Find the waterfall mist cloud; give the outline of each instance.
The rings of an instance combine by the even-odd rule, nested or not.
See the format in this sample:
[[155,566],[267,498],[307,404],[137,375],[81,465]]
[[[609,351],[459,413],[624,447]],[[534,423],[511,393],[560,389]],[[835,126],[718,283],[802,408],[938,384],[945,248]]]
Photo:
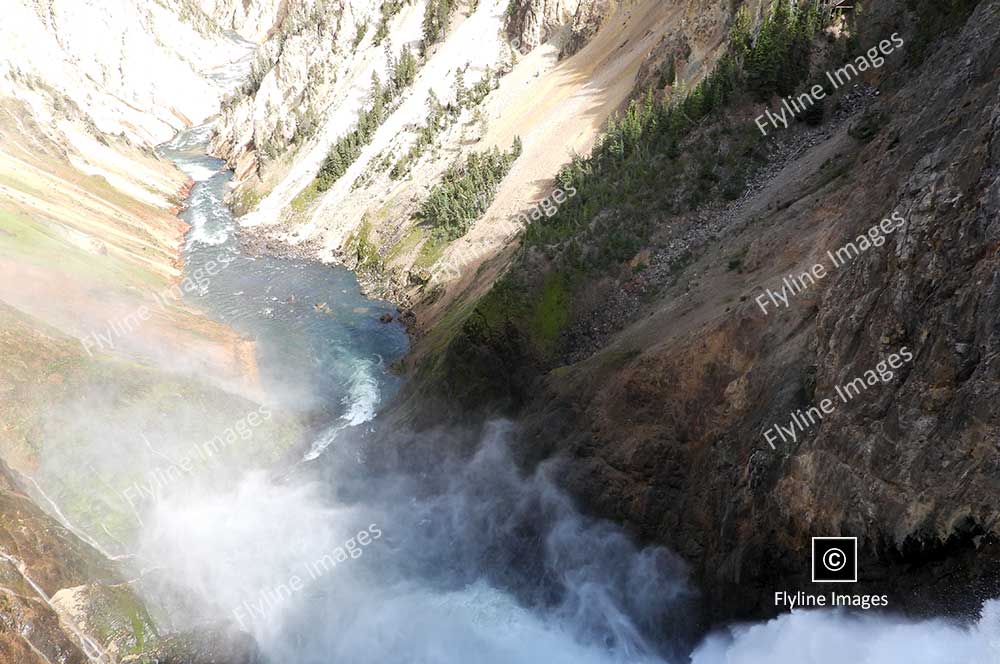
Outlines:
[[[303,664],[401,662],[569,663],[648,662],[704,664],[832,664],[846,661],[862,663],[985,664],[1000,661],[1000,602],[988,602],[978,623],[965,626],[940,620],[914,621],[873,612],[797,611],[766,622],[728,627],[694,643],[697,595],[689,584],[684,564],[663,547],[640,548],[615,525],[582,516],[550,479],[552,465],[544,464],[529,474],[519,470],[506,445],[517,432],[507,423],[494,423],[478,438],[476,452],[463,458],[445,456],[465,434],[439,432],[393,443],[441,455],[422,464],[395,458],[396,471],[373,470],[395,452],[342,435],[317,462],[301,464],[282,478],[260,472],[248,474],[235,488],[162,502],[144,537],[143,557],[167,570],[146,588],[184,600],[188,615],[232,621],[234,608],[299,574],[304,586],[262,617],[241,613],[268,661]],[[317,578],[306,577],[307,564],[336,548],[376,522],[382,536]]]
[[[146,589],[203,618],[232,620],[233,608],[298,575],[305,585],[262,619],[246,622],[266,655],[274,662],[386,661],[481,662],[657,662],[673,653],[672,644],[651,638],[654,633],[686,634],[685,610],[694,599],[681,561],[663,548],[640,549],[614,525],[582,517],[564,494],[554,487],[544,466],[524,476],[507,453],[508,425],[489,426],[471,459],[442,459],[435,474],[371,473],[359,461],[367,451],[345,439],[338,441],[335,454],[279,478],[252,472],[233,489],[161,501],[143,534],[142,557],[163,572],[151,575]],[[363,555],[347,560],[315,579],[304,578],[306,566],[374,522],[383,534],[364,548]]]
[[993,664],[1000,661],[1000,601],[994,600],[984,604],[979,621],[972,625],[964,626],[940,620],[911,621],[888,615],[822,610],[793,611],[765,623],[735,626],[707,637],[691,656],[691,664],[839,664],[845,662],[856,664]]

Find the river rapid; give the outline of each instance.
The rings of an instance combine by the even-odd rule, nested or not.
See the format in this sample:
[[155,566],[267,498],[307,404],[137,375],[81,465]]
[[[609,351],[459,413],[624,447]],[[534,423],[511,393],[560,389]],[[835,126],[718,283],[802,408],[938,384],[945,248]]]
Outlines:
[[[885,614],[800,610],[765,623],[728,627],[704,636],[697,625],[698,594],[688,581],[685,564],[665,548],[639,546],[616,526],[583,516],[551,480],[549,463],[525,476],[509,456],[508,443],[519,434],[514,423],[493,422],[476,431],[439,431],[418,436],[402,431],[379,440],[423,454],[420,469],[373,470],[368,428],[377,425],[376,412],[400,386],[387,368],[408,349],[402,327],[378,320],[395,307],[364,298],[353,275],[343,268],[241,253],[238,224],[223,201],[232,174],[205,152],[212,126],[188,130],[160,150],[196,181],[182,216],[191,226],[184,254],[189,277],[214,260],[226,266],[190,296],[190,303],[255,341],[262,386],[282,408],[308,416],[314,425],[299,460],[274,472],[252,471],[237,480],[163,499],[147,519],[140,535],[139,555],[168,574],[169,583],[155,589],[153,600],[168,608],[174,628],[226,621],[253,636],[268,664],[394,664],[688,662],[699,664],[783,662],[1000,663],[1000,604],[987,604],[980,622],[965,626],[942,621],[912,622]],[[470,457],[451,456],[448,449],[476,449]]]
[[399,322],[384,323],[380,319],[396,315],[395,306],[363,297],[354,274],[342,267],[292,259],[247,256],[241,251],[236,222],[224,200],[232,175],[223,162],[206,154],[212,130],[211,124],[180,133],[172,142],[160,148],[160,154],[172,160],[195,181],[180,217],[190,225],[184,252],[186,276],[199,287],[187,297],[190,303],[254,341],[260,379],[267,393],[285,410],[309,416],[316,427],[327,430],[307,456],[314,459],[341,427],[361,424],[373,418],[377,404],[391,397],[399,383],[386,369],[407,350],[407,337]]

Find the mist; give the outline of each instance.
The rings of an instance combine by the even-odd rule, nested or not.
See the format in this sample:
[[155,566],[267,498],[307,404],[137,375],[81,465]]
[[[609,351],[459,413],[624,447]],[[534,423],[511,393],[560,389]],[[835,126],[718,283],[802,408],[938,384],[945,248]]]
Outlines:
[[[699,618],[702,602],[683,559],[662,546],[642,546],[619,526],[583,515],[557,484],[558,458],[526,470],[512,453],[519,433],[515,422],[495,421],[475,430],[378,431],[377,408],[390,400],[395,386],[385,367],[406,350],[401,329],[372,322],[392,307],[364,299],[347,270],[243,255],[234,238],[237,226],[223,198],[230,175],[203,152],[210,130],[202,127],[177,136],[166,152],[196,183],[184,216],[191,225],[184,258],[189,272],[224,250],[241,258],[185,301],[251,340],[260,371],[252,385],[220,377],[198,353],[170,353],[140,336],[122,341],[167,375],[136,366],[100,370],[54,407],[43,428],[47,438],[59,442],[41,460],[37,476],[60,502],[96,516],[78,524],[130,563],[130,573],[160,626],[172,631],[222,623],[252,635],[268,664],[500,663],[835,664],[986,664],[1000,662],[1000,601],[987,602],[976,622],[916,621],[887,613],[820,610],[795,611],[765,622],[724,626],[705,636]],[[250,433],[197,460],[191,450],[243,422]],[[258,426],[247,419],[266,397],[275,417]]]
[[[442,459],[436,473],[412,476],[402,472],[368,473],[363,441],[338,438],[336,452],[279,477],[250,472],[235,488],[161,501],[150,516],[139,551],[145,561],[170,572],[147,587],[156,594],[197,609],[201,619],[232,620],[254,635],[267,657],[274,662],[385,661],[469,662],[652,662],[675,656],[689,628],[685,616],[696,596],[687,581],[683,562],[663,548],[639,548],[615,526],[581,516],[550,480],[550,465],[523,476],[506,449],[513,427],[501,421],[487,426],[471,459]],[[314,564],[339,548],[361,552],[325,569]],[[676,625],[669,640],[655,638],[655,626]],[[378,538],[358,538],[362,532],[378,533]]]
[[[254,635],[268,661],[306,664],[336,662],[683,662],[713,664],[876,662],[982,664],[1000,661],[1000,601],[985,604],[980,621],[967,626],[942,620],[913,621],[887,614],[821,610],[796,611],[762,623],[730,626],[695,642],[698,597],[681,560],[663,547],[640,547],[615,525],[583,516],[550,479],[556,461],[522,474],[507,448],[517,428],[506,422],[492,422],[478,436],[478,449],[467,459],[447,454],[466,433],[438,432],[414,438],[399,435],[394,442],[429,449],[439,443],[441,458],[418,473],[374,471],[370,437],[342,435],[317,462],[303,463],[284,475],[250,472],[235,487],[160,501],[142,538],[141,556],[170,572],[146,588],[158,597],[183,597],[188,615],[203,620],[230,620]],[[314,563],[341,548],[345,559],[325,569]]]
[[911,621],[892,615],[823,610],[794,611],[765,623],[735,626],[707,637],[691,655],[691,664],[733,664],[784,663],[837,664],[849,662],[856,664],[992,664],[1000,661],[1000,600],[985,602],[978,622],[968,625],[939,620]]

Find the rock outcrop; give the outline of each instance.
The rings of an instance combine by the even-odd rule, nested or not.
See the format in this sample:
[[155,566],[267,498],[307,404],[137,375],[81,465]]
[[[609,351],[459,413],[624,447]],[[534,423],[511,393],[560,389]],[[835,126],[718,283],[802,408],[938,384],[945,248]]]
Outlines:
[[[356,268],[369,290],[413,308],[423,330],[433,325],[470,286],[479,294],[503,271],[523,226],[518,219],[552,194],[555,176],[574,156],[589,152],[608,118],[628,100],[651,53],[667,34],[683,34],[700,10],[700,2],[670,5],[652,0],[622,4],[602,1],[478,2],[473,12],[461,6],[451,13],[447,30],[438,42],[423,49],[425,2],[370,3],[357,0],[305,3],[281,22],[258,56],[253,84],[226,104],[214,147],[234,168],[241,183],[232,199],[246,226],[272,246],[288,245],[292,251]],[[459,166],[470,153],[509,149],[519,138],[524,148],[483,213],[464,236],[454,241],[438,238],[417,217],[418,209],[449,168]],[[373,76],[385,83],[404,48],[419,55],[414,80],[394,98],[386,116],[328,189],[319,190],[314,182],[333,146],[353,130],[360,111],[369,105]],[[692,84],[711,63],[726,32],[730,10],[722,9],[702,20],[688,47],[699,57],[683,74]],[[442,108],[443,118],[430,125],[430,109]],[[574,56],[563,48],[574,39]]]
[[[217,26],[191,4],[182,3],[179,13],[154,0],[136,2],[85,0],[68,3],[51,0],[19,0],[6,5],[0,35],[5,46],[0,58],[0,95],[27,101],[39,96],[31,94],[33,84],[58,96],[61,104],[70,104],[82,110],[100,133],[124,136],[138,144],[150,146],[166,141],[179,129],[200,123],[218,110],[219,89],[202,71],[206,63],[226,63],[244,56],[245,48],[225,37]],[[36,112],[50,113],[39,101],[31,102]]]
[[[400,405],[404,418],[427,412],[427,385],[439,385],[444,396],[435,413],[453,403],[500,403],[525,418],[522,452],[527,459],[564,458],[562,479],[591,511],[626,525],[644,540],[666,544],[691,562],[715,619],[774,614],[773,592],[809,587],[811,536],[858,536],[861,551],[859,592],[886,593],[896,610],[972,612],[1000,591],[1000,515],[993,497],[998,489],[997,347],[1000,156],[997,147],[1000,7],[985,1],[941,17],[925,4],[916,15],[888,2],[859,24],[857,39],[867,47],[896,33],[905,45],[826,105],[826,124],[771,129],[768,163],[733,198],[681,214],[644,210],[632,224],[652,223],[653,238],[630,262],[574,273],[551,274],[544,247],[522,252],[506,282],[472,311],[444,356],[432,349],[413,386],[423,406]],[[417,347],[439,348],[456,328],[453,320]],[[675,170],[663,186],[677,190],[702,181]],[[804,287],[788,283],[819,263],[827,272]],[[599,229],[619,212],[611,205],[589,223]],[[705,119],[688,146],[695,150],[713,124]],[[765,110],[753,102],[733,112],[745,118]],[[576,249],[586,258],[591,237],[582,232]],[[831,260],[849,242],[854,243],[850,260]],[[892,232],[870,230],[885,219],[894,219]],[[826,398],[833,410],[815,415]],[[822,67],[809,80],[825,80]]]
[[200,5],[206,14],[214,18],[217,25],[226,30],[231,30],[250,42],[262,42],[271,32],[279,21],[283,13],[289,11],[290,0],[254,0],[250,2],[243,0],[200,0]]
[[586,12],[594,12],[592,3],[575,0],[516,0],[510,3],[508,10],[508,18],[505,28],[512,41],[516,40],[519,52],[525,52],[537,47],[564,28],[573,24],[578,12],[583,7]]

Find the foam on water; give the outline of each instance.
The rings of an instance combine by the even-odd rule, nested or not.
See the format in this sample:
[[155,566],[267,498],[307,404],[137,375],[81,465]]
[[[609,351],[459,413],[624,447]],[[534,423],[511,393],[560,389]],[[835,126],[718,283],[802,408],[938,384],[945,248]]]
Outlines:
[[[169,570],[165,582],[182,586],[184,601],[199,600],[215,619],[235,619],[254,635],[271,662],[297,664],[409,662],[601,664],[662,661],[634,624],[632,614],[640,606],[654,616],[688,594],[671,556],[662,550],[641,551],[611,527],[582,518],[544,476],[521,477],[505,452],[506,428],[500,426],[486,438],[483,451],[468,463],[441,470],[453,485],[441,495],[416,498],[405,477],[370,483],[370,496],[360,502],[338,501],[325,484],[303,479],[277,482],[260,473],[249,474],[235,489],[218,489],[206,495],[173,495],[163,500],[147,521],[142,556]],[[552,520],[554,527],[543,532],[542,558],[566,589],[550,607],[531,606],[487,578],[480,568],[483,554],[518,529],[519,514]],[[378,525],[380,537],[363,545],[361,552],[315,574],[316,562],[344,547],[372,524]],[[279,594],[279,587],[299,589]],[[476,499],[483,491],[487,502]]]
[[202,182],[210,179],[217,174],[219,170],[203,164],[191,161],[178,161],[177,164],[181,170],[196,182]]
[[222,197],[212,186],[212,178],[224,176],[217,167],[213,169],[211,164],[207,165],[197,161],[183,160],[177,163],[197,182],[189,197],[189,207],[186,213],[187,220],[191,227],[185,245],[189,251],[197,245],[214,247],[226,243],[230,238],[235,228],[235,224],[224,203]]
[[833,610],[810,610],[796,611],[764,623],[736,626],[707,638],[692,654],[691,664],[850,664],[997,664],[1000,660],[1000,599],[984,604],[979,622],[968,627],[940,620],[910,621],[892,615],[844,612]]
[[335,441],[339,432],[350,426],[356,426],[372,420],[375,416],[381,398],[378,379],[375,374],[376,369],[371,361],[359,360],[350,378],[347,392],[341,401],[345,408],[339,422],[330,427],[316,438],[302,459],[309,461],[318,458],[328,446]]
[[[360,483],[368,493],[359,501],[339,501],[321,484],[301,479],[278,483],[261,473],[248,475],[236,489],[171,499],[151,520],[144,555],[171,570],[170,578],[213,608],[213,617],[234,619],[255,636],[270,663],[297,664],[424,662],[439,664],[622,664],[997,664],[1000,660],[1000,600],[986,603],[979,621],[967,627],[941,620],[912,621],[886,614],[820,610],[796,611],[767,622],[734,626],[709,635],[688,654],[652,643],[642,633],[648,629],[665,641],[684,632],[684,603],[692,598],[683,566],[662,548],[638,548],[614,526],[584,518],[542,472],[522,477],[504,450],[509,430],[501,426],[485,439],[481,451],[465,465],[444,465],[438,470],[448,484],[440,494],[420,495],[407,480],[364,479]],[[547,523],[537,532],[543,546],[519,552],[521,565],[537,559],[560,590],[547,602],[525,600],[489,579],[496,571],[489,559],[514,553],[528,517]],[[308,565],[343,547],[371,524],[377,524],[382,536],[316,576]],[[299,588],[272,602],[279,587],[291,588],[295,577]]]
[[[179,133],[170,141],[164,144],[161,148],[167,150],[175,152],[192,152],[198,156],[202,155],[204,151],[202,148],[211,138],[214,131],[214,124],[208,123]],[[174,159],[175,163],[182,160]],[[178,167],[184,168],[179,162]]]

